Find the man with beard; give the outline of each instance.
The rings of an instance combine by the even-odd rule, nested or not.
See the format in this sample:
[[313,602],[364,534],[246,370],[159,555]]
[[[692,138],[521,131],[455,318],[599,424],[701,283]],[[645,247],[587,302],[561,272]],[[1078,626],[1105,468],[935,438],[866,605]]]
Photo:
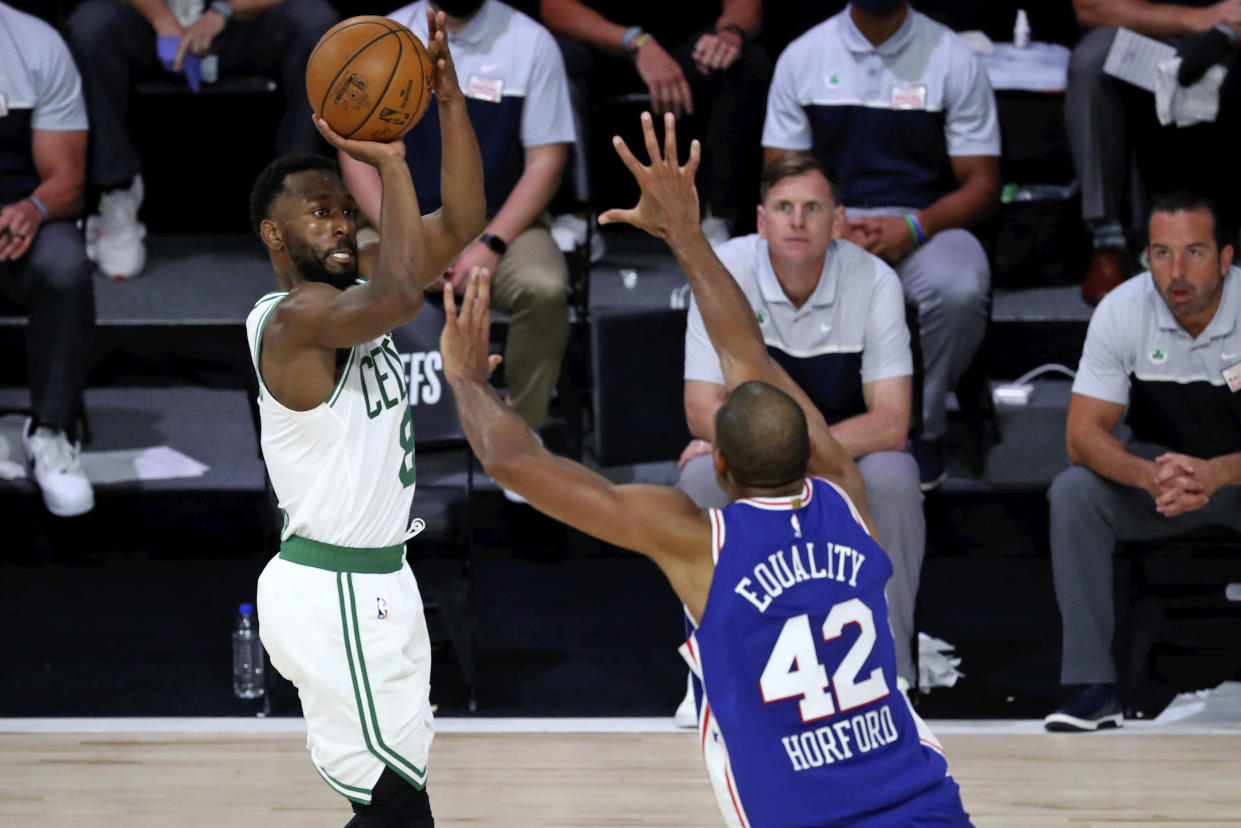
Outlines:
[[433,724],[429,697],[430,645],[417,586],[404,556],[404,542],[422,527],[407,528],[415,481],[414,438],[405,382],[389,331],[419,315],[425,289],[478,233],[485,218],[481,158],[444,36],[444,16],[427,20],[443,152],[442,208],[423,218],[404,157],[405,144],[346,141],[317,119],[319,130],[334,147],[377,169],[382,185],[379,245],[357,249],[357,208],[331,160],[313,155],[280,158],[260,174],[251,196],[251,218],[269,253],[279,290],[260,299],[246,323],[258,381],[263,453],[284,519],[280,551],[260,576],[257,595],[262,638],[275,668],[299,688],[312,760],[326,784],[353,802],[353,826],[434,826],[425,786]]
[[[1104,297],[1091,319],[1068,413],[1067,448],[1074,465],[1056,477],[1050,489],[1050,542],[1055,588],[1063,625],[1062,683],[1075,688],[1070,698],[1044,721],[1049,731],[1087,731],[1122,725],[1122,715],[1115,690],[1116,670],[1110,650],[1114,629],[1112,557],[1115,540],[1143,540],[1176,535],[1209,525],[1241,529],[1241,357],[1241,288],[1228,228],[1222,226],[1214,203],[1181,191],[1156,200],[1149,221],[1149,271],[1129,280]],[[1112,434],[1127,406],[1132,439],[1122,444]]]

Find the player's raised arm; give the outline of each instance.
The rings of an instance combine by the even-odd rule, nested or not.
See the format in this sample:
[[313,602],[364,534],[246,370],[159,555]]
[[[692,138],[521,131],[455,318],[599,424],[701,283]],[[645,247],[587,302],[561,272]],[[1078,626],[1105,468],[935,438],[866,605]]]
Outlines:
[[803,409],[815,449],[810,462],[810,473],[827,476],[845,488],[875,535],[873,524],[866,509],[863,482],[856,465],[831,434],[820,411],[766,350],[752,309],[738,285],[715,254],[700,227],[698,197],[694,181],[701,150],[696,140],[691,143],[690,159],[680,166],[676,150],[675,121],[670,114],[664,117],[664,146],[661,152],[650,113],[642,113],[642,127],[650,164],[642,165],[619,136],[612,139],[617,152],[638,183],[641,193],[638,204],[632,209],[607,211],[598,219],[604,224],[617,221],[631,224],[667,242],[687,276],[729,389],[755,379],[774,385],[793,397]]
[[450,286],[444,286],[446,321],[440,345],[445,375],[454,390],[459,416],[471,446],[489,476],[506,488],[519,492],[537,510],[602,540],[649,556],[665,573],[676,592],[698,618],[705,603],[712,568],[709,518],[683,493],[668,486],[640,485],[617,485],[576,462],[551,454],[538,443],[529,428],[498,395],[487,379],[500,357],[487,355],[490,331],[488,274],[476,270],[470,275],[459,311]]
[[441,132],[441,209],[425,218],[427,246],[428,283],[438,277],[482,231],[486,224],[486,205],[482,158],[457,77],[444,30],[445,17],[443,12],[435,13],[428,7],[428,52],[434,67],[433,88],[436,96]]

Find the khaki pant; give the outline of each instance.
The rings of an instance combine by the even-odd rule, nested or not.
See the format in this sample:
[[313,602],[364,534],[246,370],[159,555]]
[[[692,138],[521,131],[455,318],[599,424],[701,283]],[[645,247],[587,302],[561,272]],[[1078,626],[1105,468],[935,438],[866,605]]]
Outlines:
[[545,215],[510,242],[506,253],[498,263],[492,285],[492,304],[495,309],[509,316],[511,321],[504,352],[504,370],[512,407],[532,429],[546,424],[551,396],[557,383],[569,330],[568,303],[568,268],[562,253],[554,243]]

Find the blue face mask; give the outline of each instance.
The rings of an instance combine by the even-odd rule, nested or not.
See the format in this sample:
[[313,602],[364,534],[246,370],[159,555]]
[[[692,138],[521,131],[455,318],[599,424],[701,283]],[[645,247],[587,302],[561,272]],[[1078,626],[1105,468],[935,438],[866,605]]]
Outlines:
[[852,4],[865,13],[876,16],[885,16],[897,10],[905,0],[852,0]]

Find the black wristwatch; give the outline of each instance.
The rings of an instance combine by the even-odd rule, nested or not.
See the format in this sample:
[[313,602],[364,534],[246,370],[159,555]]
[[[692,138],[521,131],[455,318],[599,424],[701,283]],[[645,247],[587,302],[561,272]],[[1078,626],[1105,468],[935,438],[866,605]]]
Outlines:
[[508,244],[501,238],[495,234],[485,233],[479,237],[479,241],[485,245],[492,251],[500,256],[505,255],[508,249]]

